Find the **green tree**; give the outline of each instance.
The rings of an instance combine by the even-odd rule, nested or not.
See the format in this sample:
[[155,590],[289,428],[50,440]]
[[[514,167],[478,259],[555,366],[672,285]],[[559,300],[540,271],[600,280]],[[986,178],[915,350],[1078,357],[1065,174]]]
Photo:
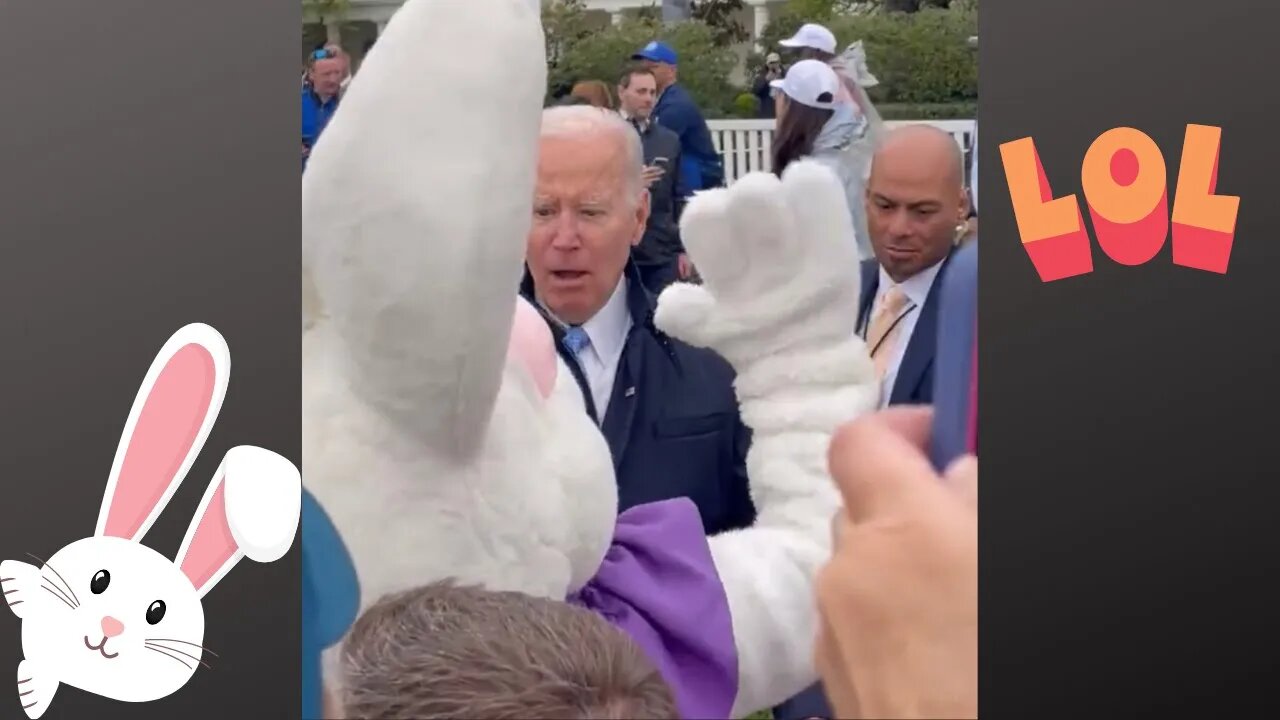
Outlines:
[[303,23],[319,23],[326,26],[327,39],[328,43],[341,45],[341,24],[347,17],[350,10],[350,0],[302,0]]
[[717,46],[727,47],[750,39],[750,33],[737,18],[736,14],[744,8],[743,0],[692,0],[691,5],[691,14],[693,18],[704,23],[713,29]]
[[[868,92],[877,104],[929,105],[974,102],[977,97],[977,58],[968,44],[968,37],[977,34],[977,0],[955,0],[951,9],[926,7],[915,12],[844,12],[834,0],[791,0],[775,17],[761,37],[766,51],[778,48],[778,42],[791,35],[805,22],[820,22],[833,31],[841,49],[858,39],[863,41],[870,70],[881,82]],[[749,67],[754,71],[763,63],[762,55],[750,58]]]
[[680,64],[680,81],[702,108],[707,117],[722,117],[733,112],[735,98],[739,91],[727,79],[738,61],[735,51],[717,44],[717,31],[702,21],[694,20],[668,25],[649,15],[628,16],[617,26],[598,27],[585,17],[585,6],[581,0],[559,0],[543,7],[544,29],[548,37],[548,95],[554,96],[564,93],[576,82],[584,80],[602,80],[614,86],[632,54],[652,40],[659,39],[670,45],[680,56],[692,60]]

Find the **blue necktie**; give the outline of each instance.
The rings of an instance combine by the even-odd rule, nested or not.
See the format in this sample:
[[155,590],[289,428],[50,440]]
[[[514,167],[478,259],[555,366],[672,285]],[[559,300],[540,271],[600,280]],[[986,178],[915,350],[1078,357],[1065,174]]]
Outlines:
[[562,341],[565,346],[576,357],[583,350],[589,346],[591,342],[587,332],[579,326],[571,326],[566,331]]

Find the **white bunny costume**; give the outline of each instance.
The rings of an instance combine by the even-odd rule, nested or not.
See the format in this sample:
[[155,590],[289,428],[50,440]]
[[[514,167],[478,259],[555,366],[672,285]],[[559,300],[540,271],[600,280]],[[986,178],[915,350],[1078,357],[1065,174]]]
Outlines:
[[[604,438],[584,411],[582,396],[540,316],[516,295],[530,222],[546,64],[537,6],[532,0],[409,0],[388,25],[314,151],[302,184],[305,290],[303,441],[307,487],[326,508],[352,554],[366,607],[385,594],[444,578],[579,602],[597,609],[640,642],[664,671],[685,717],[738,717],[787,699],[817,679],[811,660],[816,616],[810,588],[818,567],[829,554],[829,522],[840,501],[826,473],[826,446],[837,425],[876,407],[879,389],[867,351],[854,330],[859,285],[853,229],[839,185],[826,169],[800,162],[781,180],[762,174],[698,196],[684,214],[684,244],[706,278],[706,286],[674,285],[659,299],[657,326],[681,340],[718,350],[735,368],[743,420],[755,433],[747,464],[758,518],[754,527],[705,539],[693,504],[683,499],[636,508],[618,517],[613,467]],[[443,73],[432,71],[440,55],[469,58]],[[331,653],[328,683],[340,683]]]

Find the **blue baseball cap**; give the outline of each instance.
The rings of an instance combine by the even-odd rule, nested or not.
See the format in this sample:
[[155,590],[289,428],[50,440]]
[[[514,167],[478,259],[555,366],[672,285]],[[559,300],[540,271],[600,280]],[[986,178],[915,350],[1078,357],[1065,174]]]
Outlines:
[[652,41],[642,49],[634,54],[631,59],[634,60],[644,60],[672,65],[676,65],[678,57],[676,52],[666,44],[659,41]]

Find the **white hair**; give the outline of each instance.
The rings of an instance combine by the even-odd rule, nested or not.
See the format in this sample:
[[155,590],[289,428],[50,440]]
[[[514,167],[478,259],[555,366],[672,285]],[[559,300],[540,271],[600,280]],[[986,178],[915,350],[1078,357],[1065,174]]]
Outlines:
[[625,181],[630,195],[633,199],[644,189],[642,174],[644,162],[643,147],[639,133],[616,112],[587,105],[549,107],[542,112],[541,138],[582,138],[601,133],[614,132],[623,144],[626,156]]

